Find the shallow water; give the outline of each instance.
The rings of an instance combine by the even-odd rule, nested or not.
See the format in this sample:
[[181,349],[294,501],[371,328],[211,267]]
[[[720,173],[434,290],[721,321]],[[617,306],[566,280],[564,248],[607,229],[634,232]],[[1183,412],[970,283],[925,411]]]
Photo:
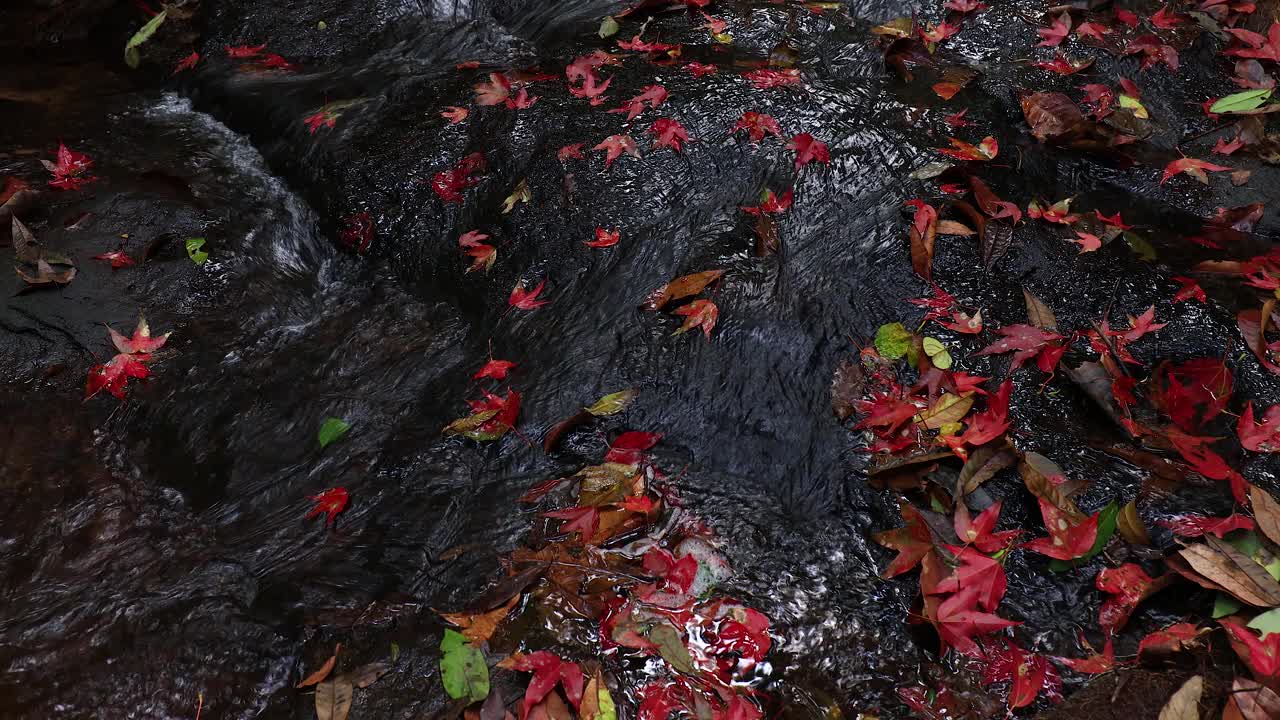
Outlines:
[[[929,291],[910,271],[901,205],[924,187],[908,177],[945,143],[940,111],[912,123],[906,98],[865,33],[870,24],[910,10],[903,3],[850,3],[847,17],[764,3],[731,3],[719,14],[733,22],[734,45],[718,49],[684,12],[656,16],[648,32],[723,70],[706,78],[632,58],[610,69],[617,102],[658,81],[672,93],[661,114],[679,119],[695,138],[683,155],[647,149],[648,111],[630,127],[645,157],[558,163],[555,149],[622,131],[622,119],[567,96],[560,81],[534,85],[539,102],[526,111],[474,107],[466,123],[449,127],[436,114],[446,105],[466,105],[487,70],[538,65],[549,72],[603,44],[593,30],[607,3],[384,3],[353,9],[322,2],[302,17],[248,1],[212,4],[203,49],[210,62],[171,94],[134,97],[107,119],[123,178],[157,164],[189,183],[199,206],[190,220],[208,238],[211,261],[196,272],[182,256],[133,282],[111,301],[30,295],[9,299],[5,323],[65,326],[77,344],[105,353],[100,322],[128,328],[138,303],[176,351],[125,405],[75,402],[84,354],[66,360],[75,378],[40,409],[23,399],[44,381],[6,390],[5,403],[24,410],[3,490],[20,515],[3,523],[0,701],[7,717],[192,717],[199,691],[207,718],[310,717],[309,698],[290,686],[340,639],[358,661],[384,659],[390,642],[400,645],[398,669],[356,699],[353,718],[427,718],[444,703],[436,671],[439,626],[430,609],[463,606],[496,574],[496,556],[523,541],[533,517],[515,501],[533,483],[596,461],[606,444],[600,432],[579,429],[550,457],[512,434],[484,448],[439,434],[478,392],[470,377],[492,350],[519,364],[508,384],[525,396],[518,429],[535,443],[557,421],[603,394],[633,386],[641,396],[623,418],[597,427],[664,432],[654,457],[674,475],[691,509],[715,527],[737,572],[728,589],[773,618],[778,645],[765,686],[792,717],[815,717],[831,707],[906,717],[894,691],[926,673],[932,647],[903,622],[917,586],[877,579],[888,556],[867,535],[896,524],[893,497],[867,487],[858,439],[830,414],[831,372],[883,323],[920,316],[903,301]],[[1152,234],[1172,269],[1144,264],[1116,244],[1084,259],[1046,228],[1027,226],[992,274],[983,273],[972,243],[940,239],[935,277],[999,324],[1022,322],[1021,285],[1044,297],[1070,327],[1082,327],[1114,298],[1117,317],[1157,302],[1177,341],[1151,350],[1151,357],[1217,355],[1235,333],[1231,306],[1168,305],[1174,275],[1196,256],[1161,230]],[[1020,128],[1012,86],[1023,71],[999,66],[1000,36],[960,47],[968,59],[991,61],[969,113],[1023,154],[1022,176],[996,169],[997,190],[1015,201],[1085,192],[1082,201],[1164,229],[1225,199],[1207,194],[1181,198],[1142,175],[1038,147]],[[1091,485],[1082,507],[1136,494],[1142,474],[1088,445],[1119,436],[1072,386],[1026,380],[1013,397],[1019,445],[1045,453]],[[1015,553],[1003,613],[1025,621],[1035,650],[1077,656],[1076,632],[1097,625],[1096,563],[1059,577]],[[672,334],[674,318],[637,309],[647,293],[676,276],[713,267],[728,271],[713,293],[722,315],[712,338]],[[832,164],[796,172],[777,138],[755,147],[728,130],[744,109],[772,113],[788,133],[809,131],[831,145]],[[805,89],[753,90],[732,71],[737,61],[760,60],[782,42],[798,51]],[[797,204],[781,221],[781,252],[757,258],[753,226],[738,207],[794,184]],[[249,76],[216,56],[221,46],[266,40],[304,68],[291,76]],[[431,174],[480,149],[491,167],[463,205],[443,205],[428,186]],[[473,228],[495,236],[500,257],[490,274],[467,273],[455,238]],[[303,519],[310,494],[344,485],[353,501],[332,532]],[[334,241],[344,216],[369,211],[378,231],[367,256],[340,251]],[[549,306],[527,313],[503,312],[512,286],[547,278]],[[300,119],[328,101],[360,98],[333,128],[310,136]],[[1280,390],[1248,360],[1235,370],[1242,392],[1275,403]],[[1015,480],[992,482],[1013,523],[1035,511]],[[318,450],[314,433],[326,416],[345,417],[353,430],[332,448]],[[1159,597],[1137,616],[1127,636],[1177,613],[1183,604]],[[596,226],[621,228],[622,243],[606,251],[582,247]],[[503,215],[501,202],[522,177],[535,200]],[[1001,362],[972,357],[962,367],[973,374],[1003,375]],[[49,349],[36,344],[4,359],[20,369]],[[353,625],[341,610],[392,619]],[[992,11],[982,21],[997,29],[1016,21]],[[1255,464],[1250,479],[1272,480],[1268,466]],[[460,73],[453,64],[474,58],[485,66]],[[947,337],[969,351],[981,343]]]

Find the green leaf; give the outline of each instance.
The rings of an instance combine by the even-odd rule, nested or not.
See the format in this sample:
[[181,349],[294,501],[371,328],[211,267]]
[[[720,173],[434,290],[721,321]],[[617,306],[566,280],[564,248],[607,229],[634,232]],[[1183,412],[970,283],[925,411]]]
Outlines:
[[397,642],[390,642],[390,650],[391,660],[394,664],[398,659],[400,652],[400,648]]
[[604,38],[610,37],[618,32],[619,28],[618,24],[612,16],[606,16],[601,23],[598,32],[599,37]]
[[1248,623],[1248,627],[1258,630],[1264,638],[1271,634],[1280,632],[1280,608],[1274,608],[1259,615]]
[[607,687],[601,682],[597,691],[597,695],[599,711],[598,715],[596,716],[597,720],[617,720],[617,716],[616,705]]
[[1242,553],[1248,556],[1260,565],[1276,580],[1280,582],[1280,559],[1270,553],[1263,544],[1254,530],[1246,532],[1233,532],[1224,540]]
[[907,355],[912,343],[912,334],[900,323],[889,323],[881,326],[877,331],[875,339],[875,347],[882,357],[889,359],[898,359]]
[[586,412],[597,417],[611,416],[616,414],[628,407],[638,394],[635,389],[628,389],[609,394],[602,397],[589,407],[585,408]]
[[137,68],[140,63],[140,55],[137,48],[148,41],[165,20],[167,15],[167,11],[162,10],[149,21],[130,38],[125,47],[124,58],[127,65],[131,68]]
[[1273,88],[1263,88],[1243,91],[1232,94],[1219,99],[1210,106],[1209,112],[1217,114],[1243,112],[1253,110],[1261,106],[1273,93]]
[[1219,592],[1216,597],[1214,606],[1212,612],[1212,617],[1215,619],[1232,615],[1239,611],[1242,606],[1239,602],[1229,595],[1225,593]]
[[448,695],[454,699],[466,698],[473,702],[479,702],[489,695],[490,688],[489,672],[483,655],[478,649],[466,644],[462,635],[454,630],[447,629],[441,642],[442,657],[440,663],[442,682]]
[[1129,231],[1125,231],[1122,236],[1135,254],[1141,260],[1149,262],[1154,262],[1158,256],[1156,250],[1146,239],[1139,235]]
[[1084,555],[1071,561],[1053,560],[1050,564],[1050,569],[1056,572],[1066,571],[1085,563],[1100,553],[1116,531],[1118,517],[1121,507],[1114,500],[1098,512],[1098,527],[1095,541],[1091,549]]
[[202,249],[207,241],[203,238],[187,238],[185,242],[186,251],[191,260],[198,265],[204,264],[208,258],[208,253]]
[[659,653],[672,667],[681,672],[694,675],[695,671],[690,654],[681,637],[678,630],[670,624],[664,622],[653,627],[648,634],[649,639],[658,647]]
[[1143,119],[1149,119],[1149,114],[1146,108],[1138,99],[1128,95],[1122,94],[1118,96],[1118,103],[1120,107],[1129,109],[1133,111],[1134,116]]
[[324,420],[318,432],[318,439],[321,449],[340,438],[347,433],[350,428],[350,424],[339,418],[329,417]]
[[931,357],[938,354],[946,351],[945,345],[940,341],[932,337],[925,337],[922,342],[922,346],[926,354]]

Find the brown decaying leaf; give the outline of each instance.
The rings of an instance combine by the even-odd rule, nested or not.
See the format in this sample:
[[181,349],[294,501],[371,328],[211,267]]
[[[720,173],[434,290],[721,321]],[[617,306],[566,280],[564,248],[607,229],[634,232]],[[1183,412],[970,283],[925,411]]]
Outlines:
[[1205,535],[1206,544],[1196,544],[1183,548],[1178,553],[1195,572],[1246,604],[1258,607],[1272,607],[1280,604],[1280,586],[1262,567],[1227,544],[1210,535]]
[[864,373],[860,363],[854,360],[846,359],[838,366],[833,374],[830,391],[833,412],[838,419],[842,421],[851,416],[855,411],[855,401],[861,399],[864,393],[865,381]]
[[488,641],[501,623],[505,620],[521,596],[517,594],[511,597],[505,604],[487,612],[473,613],[464,612],[454,613],[437,612],[441,617],[450,623],[460,628],[463,635],[469,642],[478,645]]
[[1258,529],[1269,539],[1273,542],[1280,544],[1280,503],[1275,500],[1268,491],[1256,486],[1250,486],[1250,497]]
[[986,271],[990,272],[996,262],[1005,256],[1012,246],[1013,226],[1007,222],[993,220],[986,223],[985,228],[981,235],[980,242],[980,250],[983,262],[983,266]]
[[971,493],[983,483],[995,476],[996,473],[1017,463],[1017,456],[1014,450],[1006,446],[998,446],[988,445],[973,451],[959,474],[959,480],[964,494]]
[[1160,711],[1159,720],[1200,720],[1199,704],[1204,688],[1203,676],[1197,675],[1188,680],[1173,694]]
[[976,234],[973,229],[957,221],[947,219],[939,221],[937,228],[938,234],[968,237]]
[[320,682],[328,676],[335,666],[341,647],[341,643],[337,643],[335,647],[333,655],[329,657],[323,665],[300,682],[295,687],[300,688],[309,686]]
[[1151,540],[1144,524],[1136,510],[1136,498],[1123,506],[1117,517],[1117,529],[1125,540],[1131,544],[1146,546],[1151,545]]
[[377,662],[365,664],[343,675],[348,679],[356,688],[364,689],[373,684],[390,670],[392,666],[388,663]]
[[502,578],[475,600],[471,605],[470,611],[474,613],[491,610],[504,604],[521,593],[541,577],[548,567],[546,563],[535,563],[522,565],[520,570],[512,575]]
[[1025,288],[1022,290],[1030,324],[1041,329],[1057,332],[1057,322],[1056,317],[1052,309],[1035,295]]
[[1019,466],[1019,471],[1028,490],[1035,496],[1043,499],[1061,510],[1073,519],[1079,520],[1085,518],[1071,498],[1075,494],[1084,488],[1074,483],[1056,484],[1049,479],[1050,476],[1065,476],[1065,472],[1052,461],[1037,453],[1026,452]]
[[606,687],[601,671],[597,668],[587,683],[583,694],[580,709],[580,717],[584,720],[598,720],[601,716],[601,711],[599,699],[599,692],[602,687]]
[[695,295],[723,275],[724,270],[708,270],[679,277],[663,286],[649,295],[641,307],[652,310],[659,310],[671,301]]
[[[1243,720],[1274,720],[1280,717],[1280,694],[1273,690],[1249,678],[1243,677],[1235,677],[1231,699],[1236,703],[1236,709]],[[1226,720],[1226,712],[1223,719]]]
[[530,710],[528,714],[529,720],[573,720],[573,713],[562,699],[558,693],[551,692],[539,703]]
[[346,676],[342,675],[325,681],[316,686],[315,697],[315,707],[317,720],[346,720],[350,711],[353,692],[353,684]]
[[931,216],[922,232],[914,221],[909,229],[911,262],[914,272],[927,281],[931,279],[932,264],[937,231],[936,212],[927,206],[927,211]]
[[1084,122],[1084,117],[1076,103],[1063,93],[1030,93],[1021,98],[1022,110],[1034,136],[1041,141],[1063,139],[1077,132]]

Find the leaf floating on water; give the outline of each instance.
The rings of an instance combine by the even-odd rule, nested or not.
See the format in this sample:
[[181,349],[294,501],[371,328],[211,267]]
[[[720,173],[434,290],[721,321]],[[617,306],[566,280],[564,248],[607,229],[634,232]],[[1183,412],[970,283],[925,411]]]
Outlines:
[[686,674],[694,674],[695,670],[692,659],[686,646],[677,629],[668,623],[662,622],[651,629],[648,634],[648,638],[656,645],[660,655],[675,669]]
[[319,444],[322,449],[343,436],[350,430],[350,424],[339,418],[329,417],[324,420],[317,434]]
[[623,411],[633,402],[638,393],[635,389],[631,388],[609,394],[602,397],[593,404],[585,409],[590,414],[597,417],[611,416]]
[[506,604],[488,612],[470,613],[466,612],[450,613],[439,613],[441,617],[450,623],[462,629],[463,636],[470,642],[480,644],[488,642],[496,630],[507,617],[520,598],[518,593],[512,595]]
[[167,18],[167,10],[161,10],[136,32],[127,42],[124,52],[124,58],[127,65],[131,68],[137,68],[140,63],[139,47],[150,39]]
[[661,310],[668,302],[698,294],[710,284],[718,279],[724,274],[724,270],[708,270],[679,277],[663,286],[649,295],[641,307],[650,310]]

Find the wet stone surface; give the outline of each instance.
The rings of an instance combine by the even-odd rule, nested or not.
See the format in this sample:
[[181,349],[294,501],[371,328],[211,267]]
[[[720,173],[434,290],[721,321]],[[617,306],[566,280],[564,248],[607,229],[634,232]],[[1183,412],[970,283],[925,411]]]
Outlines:
[[[497,573],[496,556],[524,540],[534,516],[515,501],[532,484],[596,461],[607,443],[599,432],[641,428],[666,434],[653,458],[674,474],[688,506],[714,526],[736,571],[728,589],[773,619],[778,646],[763,686],[785,717],[815,717],[829,708],[907,718],[895,690],[926,675],[932,641],[904,622],[918,584],[878,579],[889,556],[868,535],[900,523],[893,494],[868,487],[860,438],[830,415],[830,374],[884,323],[921,316],[905,302],[930,290],[911,270],[902,202],[932,190],[910,177],[950,135],[937,97],[925,111],[885,66],[867,29],[912,8],[899,2],[854,3],[822,15],[793,4],[725,3],[735,42],[720,47],[684,11],[656,15],[646,31],[723,70],[706,77],[625,55],[601,109],[568,95],[560,78],[531,85],[538,103],[521,111],[471,105],[472,85],[507,67],[560,72],[574,57],[613,44],[594,35],[607,3],[267,3],[203,2],[200,66],[175,80],[134,88],[119,65],[90,82],[34,63],[4,79],[0,109],[32,121],[0,124],[0,172],[38,181],[59,139],[94,157],[100,181],[77,193],[46,191],[28,223],[44,243],[76,258],[80,274],[66,289],[8,296],[0,313],[0,408],[9,442],[0,455],[0,564],[5,609],[0,612],[0,714],[17,718],[191,717],[200,691],[207,717],[312,717],[311,698],[291,686],[342,641],[353,666],[401,648],[396,670],[356,697],[352,718],[429,718],[445,705],[437,670],[440,624],[431,608],[461,607]],[[1110,305],[1115,319],[1155,306],[1167,329],[1133,350],[1142,361],[1229,355],[1239,395],[1266,406],[1280,401],[1280,385],[1245,352],[1235,327],[1236,292],[1204,283],[1214,302],[1171,304],[1175,276],[1214,254],[1181,240],[1191,218],[1274,196],[1276,170],[1260,165],[1246,188],[1156,182],[1176,143],[1207,128],[1197,104],[1225,88],[1208,49],[1184,54],[1188,77],[1156,69],[1139,76],[1159,128],[1146,162],[1128,168],[1036,143],[1022,121],[1016,91],[1060,82],[1017,62],[1037,40],[1016,5],[987,12],[946,51],[986,72],[960,97],[1012,164],[986,174],[997,193],[1024,206],[1033,195],[1112,213],[1144,228],[1160,259],[1145,263],[1120,241],[1085,256],[1044,223],[1019,225],[1011,252],[985,273],[971,239],[939,239],[933,276],[993,326],[1025,322],[1024,286],[1052,305],[1064,330],[1086,329]],[[1012,398],[1016,445],[1048,455],[1090,487],[1078,502],[1086,512],[1137,494],[1145,473],[1101,450],[1124,436],[1075,386],[1023,369]],[[641,394],[623,419],[575,432],[550,456],[511,435],[483,447],[439,433],[464,410],[489,347],[520,364],[509,384],[525,396],[518,429],[535,442],[557,421],[606,392],[634,386]],[[1014,552],[1002,615],[1024,621],[1035,651],[1079,657],[1078,632],[1097,626],[1099,558],[1065,574],[1046,573],[1041,557]],[[125,402],[80,399],[86,370],[111,352],[102,323],[125,331],[142,308],[156,330],[174,330],[168,353]],[[722,314],[710,343],[696,333],[672,337],[678,319],[637,309],[646,295],[672,277],[715,267],[727,272],[712,294]],[[831,146],[831,165],[796,170],[778,138],[754,146],[729,129],[745,110],[771,113],[788,134],[809,131]],[[693,137],[684,154],[650,148],[651,111],[631,123],[603,111],[658,81],[672,94],[661,114],[679,119]],[[1146,601],[1116,645],[1130,655],[1140,636],[1213,601],[1190,589]],[[804,87],[757,91],[733,70],[785,43],[797,51]],[[796,206],[779,220],[780,252],[757,258],[753,223],[738,207],[793,186]],[[430,187],[431,176],[480,151],[489,167],[461,205],[444,203]],[[986,485],[1012,527],[1038,523],[1036,505],[1011,472]],[[224,46],[264,43],[300,67],[293,73],[249,73],[225,57]],[[354,500],[332,531],[303,519],[310,494],[344,485]],[[969,374],[1004,376],[1005,358],[968,357],[988,341],[937,331]],[[469,273],[456,237],[473,228],[492,235],[500,253],[490,273]],[[1217,488],[1193,488],[1150,512],[1229,510]],[[377,230],[367,253],[347,252],[338,240],[346,217],[368,212]],[[546,279],[548,307],[505,313],[511,287]],[[594,144],[628,127],[642,151],[606,167]],[[340,446],[318,450],[314,431],[330,415],[353,424]],[[331,127],[310,133],[302,119],[337,100],[356,100]],[[1273,460],[1228,457],[1253,483],[1275,483]],[[121,244],[145,263],[116,271],[91,257]],[[621,228],[621,244],[604,252],[583,247],[596,227]],[[1136,60],[1099,60],[1097,75],[1136,77]],[[181,243],[206,236],[211,260],[194,266]],[[503,214],[502,202],[523,179],[534,200]],[[452,126],[438,114],[446,105],[472,106],[469,119]],[[1247,242],[1264,249],[1276,236],[1269,216]],[[557,149],[581,141],[587,160],[557,161]],[[163,77],[172,63],[151,57],[141,72]],[[584,652],[581,638],[560,638],[564,655]]]

